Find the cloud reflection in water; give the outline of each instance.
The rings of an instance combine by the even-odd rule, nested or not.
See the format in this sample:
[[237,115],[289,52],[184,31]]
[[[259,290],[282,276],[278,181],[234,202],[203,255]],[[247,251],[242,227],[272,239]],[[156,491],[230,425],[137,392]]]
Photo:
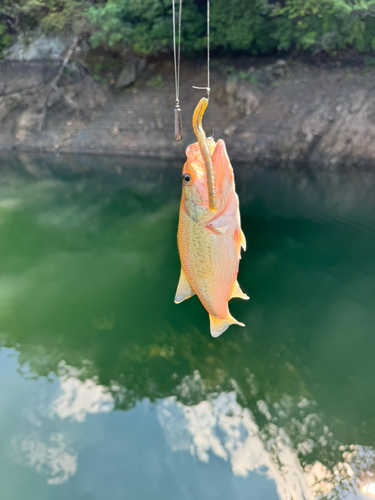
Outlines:
[[59,433],[50,435],[47,443],[41,440],[35,432],[26,437],[16,436],[12,441],[12,445],[14,461],[20,465],[27,466],[33,468],[38,472],[48,476],[47,483],[51,485],[58,485],[65,482],[77,472],[77,454],[68,449],[63,435]]
[[[119,411],[108,417],[114,406],[112,395],[94,378],[84,378],[84,372],[61,363],[58,378],[26,380],[16,370],[16,358],[8,359],[8,378],[4,378],[0,393],[1,406],[10,408],[9,402],[13,401],[14,415],[20,415],[19,422],[8,437],[7,456],[14,463],[34,470],[48,486],[59,488],[66,484],[75,491],[85,484],[88,492],[96,492],[112,479],[120,492],[132,478],[134,492],[138,494],[144,487],[148,491],[158,487],[160,478],[169,482],[171,475],[176,479],[180,493],[187,488],[201,488],[212,474],[218,479],[213,492],[233,491],[233,499],[252,498],[290,500],[336,499],[345,500],[364,499],[363,493],[350,487],[351,477],[355,482],[372,466],[375,456],[373,448],[351,445],[334,471],[328,471],[320,462],[301,468],[301,452],[311,453],[313,446],[307,438],[298,440],[299,448],[295,447],[286,429],[274,425],[270,414],[266,424],[261,427],[250,410],[239,404],[237,391],[207,394],[194,404],[185,404],[173,396],[152,403],[146,399],[127,411]],[[180,389],[187,398],[189,392],[196,391],[201,381],[198,371],[194,376],[186,378]],[[271,411],[271,407],[261,400],[258,405],[265,417]],[[145,452],[137,458],[140,442]],[[287,403],[280,401],[280,407],[286,408]],[[5,352],[4,348],[0,352],[1,362]],[[303,408],[308,408],[307,402],[302,402]]]
[[10,455],[15,463],[32,468],[38,473],[47,476],[47,484],[52,485],[61,485],[67,481],[76,474],[78,467],[78,453],[72,449],[72,445],[68,446],[63,432],[55,432],[47,433],[43,432],[43,427],[48,428],[60,427],[58,423],[55,427],[52,422],[57,417],[62,420],[67,419],[81,424],[85,422],[87,415],[105,413],[112,411],[114,404],[112,396],[101,385],[97,385],[94,380],[89,379],[83,380],[76,378],[81,372],[62,363],[60,368],[63,376],[53,379],[54,390],[50,393],[40,390],[37,398],[32,397],[23,412],[25,419],[24,423],[25,431],[13,437],[10,443]]
[[87,379],[83,381],[76,378],[78,370],[64,365],[65,374],[60,377],[60,391],[63,393],[57,397],[50,405],[50,416],[56,415],[63,419],[70,418],[79,422],[84,422],[88,414],[93,414],[98,413],[109,412],[113,410],[114,404],[113,398],[103,386],[96,383],[95,380]]
[[193,406],[186,406],[179,402],[173,397],[167,398],[158,405],[157,413],[159,422],[165,433],[166,439],[172,451],[184,450],[189,452],[203,462],[208,462],[211,454],[229,462],[234,475],[245,477],[253,471],[263,475],[275,482],[280,500],[309,500],[313,498],[296,455],[290,447],[283,443],[281,439],[275,444],[278,448],[279,466],[271,460],[270,456],[258,434],[259,430],[250,411],[241,407],[236,401],[237,397],[235,392],[222,393],[216,398],[209,401],[205,401]]

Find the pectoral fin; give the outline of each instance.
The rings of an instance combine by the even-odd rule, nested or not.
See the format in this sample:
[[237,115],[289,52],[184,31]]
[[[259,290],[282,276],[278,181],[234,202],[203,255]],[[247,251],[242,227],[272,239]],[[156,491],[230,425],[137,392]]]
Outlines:
[[228,316],[230,317],[226,319],[221,319],[211,315],[209,315],[210,321],[210,329],[212,337],[217,337],[221,335],[230,325],[235,324],[243,327],[246,326],[242,323],[235,320],[232,316]]
[[188,283],[184,272],[182,268],[181,267],[181,272],[179,281],[174,301],[177,305],[178,304],[194,295],[196,295],[195,294]]
[[238,283],[238,281],[236,281],[235,285],[231,298],[240,298],[245,300],[249,300],[250,298],[249,296],[242,291]]
[[217,232],[222,233],[220,234],[225,234],[228,227],[229,226],[218,227],[214,226],[213,229]]
[[242,247],[245,252],[246,250],[246,239],[244,234],[241,228],[241,247]]

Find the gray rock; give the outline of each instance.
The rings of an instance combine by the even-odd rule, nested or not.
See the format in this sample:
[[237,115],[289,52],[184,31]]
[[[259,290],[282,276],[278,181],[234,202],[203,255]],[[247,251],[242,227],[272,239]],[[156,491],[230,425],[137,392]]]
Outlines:
[[277,76],[281,77],[285,75],[285,69],[282,67],[275,67],[273,70],[273,74]]
[[238,86],[236,81],[232,78],[227,78],[226,82],[225,83],[225,91],[227,104],[231,107],[235,106],[238,90]]
[[[210,132],[213,122],[217,137],[225,138],[232,161],[245,161],[250,172],[252,165],[307,168],[324,171],[362,169],[375,169],[375,95],[374,90],[375,68],[367,68],[366,72],[356,71],[351,78],[347,78],[347,68],[320,68],[295,62],[289,65],[286,75],[274,85],[251,84],[242,80],[235,80],[223,72],[210,104],[206,132]],[[38,83],[42,73],[41,62],[18,62],[0,61],[0,148],[36,149],[54,151],[55,143],[62,152],[88,152],[157,156],[182,159],[185,146],[195,141],[185,112],[185,129],[183,142],[174,142],[172,129],[174,84],[170,66],[171,76],[162,88],[156,90],[147,86],[134,87],[129,94],[104,92],[88,77],[62,79],[61,88],[77,105],[80,117],[61,94],[53,94],[55,106],[48,109],[48,117],[43,135],[39,132],[40,104],[43,100],[43,86],[33,90],[10,92],[27,85],[28,80]],[[186,62],[190,77],[182,81],[182,91],[188,95],[191,83],[199,81],[202,69]],[[58,68],[59,63],[43,62],[45,68]],[[255,73],[260,78],[264,71],[260,66]],[[43,81],[50,82],[50,77],[43,76]],[[109,102],[99,113],[107,98]],[[135,73],[139,70],[133,60]],[[24,81],[21,77],[23,71],[26,76]],[[36,74],[32,75],[31,64]]]
[[121,90],[125,88],[134,83],[139,72],[144,68],[146,64],[146,60],[143,58],[135,58],[126,62],[124,65],[116,82],[116,90]]
[[146,62],[146,58],[137,58],[136,61],[136,69],[137,73],[139,73],[144,69],[145,69],[147,61]]
[[16,107],[17,107],[21,100],[21,98],[19,94],[15,94],[11,97],[7,97],[7,96],[0,97],[0,124],[1,126],[3,122],[11,111]]
[[24,90],[40,86],[51,80],[56,73],[59,65],[58,61],[54,63],[43,61],[20,62],[16,61],[0,61],[0,96],[7,95]]
[[283,59],[279,59],[274,63],[275,67],[284,68],[287,66],[287,62]]
[[17,141],[22,141],[25,139],[29,132],[36,130],[41,122],[42,116],[40,113],[36,113],[29,109],[27,109],[20,115],[18,119],[17,128],[15,136]]
[[232,111],[236,110],[240,115],[244,115],[248,116],[253,113],[256,112],[260,105],[260,100],[253,90],[250,89],[250,86],[244,83],[238,84],[234,79],[228,78],[225,84],[225,89],[226,99],[227,104],[232,108]]
[[223,130],[223,132],[226,136],[231,137],[237,129],[237,125],[233,124],[231,124]]
[[245,114],[248,116],[257,111],[260,106],[260,101],[256,94],[248,87],[248,86],[244,85],[240,87],[238,94],[238,98],[242,101],[245,110]]
[[238,87],[237,83],[236,82],[233,78],[228,78],[225,84],[225,90],[228,95],[234,95],[237,93]]
[[12,46],[5,50],[3,50],[3,56],[6,60],[13,61],[55,60],[62,59],[72,42],[73,36],[66,35],[62,36],[58,35],[45,35],[38,30],[30,37],[19,35],[16,41]]

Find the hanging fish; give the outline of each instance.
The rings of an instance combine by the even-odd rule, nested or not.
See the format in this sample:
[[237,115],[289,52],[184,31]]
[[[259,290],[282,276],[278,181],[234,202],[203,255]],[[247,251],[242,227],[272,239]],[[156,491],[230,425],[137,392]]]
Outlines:
[[174,303],[179,303],[196,294],[209,314],[211,335],[218,338],[231,324],[246,326],[232,317],[228,308],[228,301],[235,296],[247,300],[248,296],[242,292],[237,281],[238,268],[241,255],[241,247],[246,250],[246,239],[241,229],[238,197],[235,191],[233,171],[223,139],[216,142],[211,138],[207,139],[201,126],[203,113],[208,103],[207,99],[202,99],[196,109],[193,119],[193,127],[199,142],[191,145],[186,149],[187,160],[183,168],[182,181],[182,192],[177,239],[181,265],[181,273]]

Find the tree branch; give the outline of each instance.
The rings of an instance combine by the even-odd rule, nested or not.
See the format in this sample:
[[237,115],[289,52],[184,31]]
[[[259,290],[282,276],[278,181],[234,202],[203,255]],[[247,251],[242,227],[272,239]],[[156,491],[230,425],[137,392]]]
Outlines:
[[[73,40],[62,62],[56,75],[48,85],[47,92],[44,99],[42,110],[42,115],[40,123],[38,128],[40,132],[44,130],[47,113],[47,104],[50,97],[53,91],[57,91],[61,95],[67,100],[68,100],[66,94],[59,91],[57,85],[79,41],[81,35],[76,35]],[[72,107],[78,108],[75,102]],[[72,106],[72,101],[69,97],[70,102],[68,101]]]

